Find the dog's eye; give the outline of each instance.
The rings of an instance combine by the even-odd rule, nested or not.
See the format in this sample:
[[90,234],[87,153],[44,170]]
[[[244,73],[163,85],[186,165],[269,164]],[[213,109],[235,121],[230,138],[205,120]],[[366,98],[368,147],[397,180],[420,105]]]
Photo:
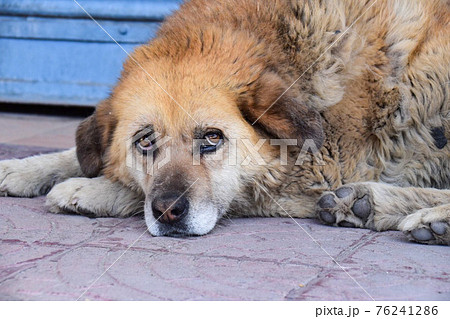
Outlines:
[[137,149],[144,154],[145,154],[150,151],[153,147],[153,144],[150,138],[150,136],[144,136],[135,142],[137,143],[135,144]]
[[203,137],[203,142],[200,149],[201,153],[205,153],[212,152],[216,151],[219,146],[223,143],[223,135],[221,131],[215,130],[216,131],[211,131],[206,133]]

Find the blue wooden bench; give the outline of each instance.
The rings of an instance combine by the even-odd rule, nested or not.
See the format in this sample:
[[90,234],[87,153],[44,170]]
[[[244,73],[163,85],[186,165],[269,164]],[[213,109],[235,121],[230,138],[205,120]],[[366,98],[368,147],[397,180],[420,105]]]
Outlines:
[[[45,104],[93,106],[106,97],[119,75],[126,53],[93,21],[86,14],[74,0],[0,0],[0,102],[12,102],[32,104]],[[181,0],[76,0],[126,51],[131,52],[135,46],[146,42],[154,36],[160,22],[180,5]]]

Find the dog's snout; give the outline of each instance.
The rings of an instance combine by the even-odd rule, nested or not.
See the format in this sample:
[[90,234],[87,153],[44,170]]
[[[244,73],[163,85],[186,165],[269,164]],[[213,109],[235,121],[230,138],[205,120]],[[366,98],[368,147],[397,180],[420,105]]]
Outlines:
[[166,224],[172,224],[179,221],[187,214],[189,207],[189,203],[186,197],[182,195],[173,193],[171,194],[166,194],[154,199],[152,203],[152,209],[154,217],[160,222]]

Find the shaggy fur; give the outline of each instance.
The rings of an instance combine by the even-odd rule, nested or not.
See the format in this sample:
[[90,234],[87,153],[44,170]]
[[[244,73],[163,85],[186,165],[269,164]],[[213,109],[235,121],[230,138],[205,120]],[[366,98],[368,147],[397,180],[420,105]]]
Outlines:
[[[85,178],[71,179],[55,186],[47,197],[51,212],[69,211],[98,216],[127,216],[143,209],[151,234],[159,235],[208,233],[222,215],[318,217],[326,223],[339,226],[402,230],[412,239],[423,243],[450,244],[450,128],[449,75],[450,57],[450,11],[446,1],[400,0],[359,1],[267,0],[231,0],[223,1],[191,0],[164,23],[155,39],[136,50],[124,65],[122,76],[110,97],[99,105],[95,114],[80,125],[77,135],[77,157],[74,150],[63,154],[0,162],[0,191],[4,194],[18,196],[36,196],[64,178],[80,176],[82,171]],[[126,159],[135,151],[126,142],[147,127],[172,139],[172,161],[154,174],[145,174],[142,170],[130,169]],[[237,139],[237,161],[233,164],[202,158],[201,165],[192,165],[192,140],[210,127],[224,131],[226,145]],[[153,202],[174,188],[189,195],[190,209],[184,228],[169,227],[158,222],[150,211]],[[295,139],[297,144],[289,147],[288,166],[280,163],[280,146],[257,143],[261,139]],[[320,152],[303,157],[300,166],[297,159],[304,144]],[[249,146],[258,144],[261,159],[266,165],[257,165],[254,154]],[[31,172],[31,183],[27,171],[32,164],[47,168]],[[138,167],[145,166],[145,160],[139,160]],[[230,152],[225,144],[222,152]]]

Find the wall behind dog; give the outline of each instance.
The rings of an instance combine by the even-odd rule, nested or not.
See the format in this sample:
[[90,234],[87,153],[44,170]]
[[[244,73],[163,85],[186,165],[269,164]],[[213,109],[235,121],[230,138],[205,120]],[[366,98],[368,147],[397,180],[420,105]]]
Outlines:
[[[161,21],[173,11],[177,9],[182,0],[0,0],[0,102],[8,102],[87,106],[94,106],[107,95],[119,76],[123,62],[127,55],[124,51],[131,52],[135,46],[145,43],[154,36]],[[89,17],[87,13],[101,25],[101,27]]]

